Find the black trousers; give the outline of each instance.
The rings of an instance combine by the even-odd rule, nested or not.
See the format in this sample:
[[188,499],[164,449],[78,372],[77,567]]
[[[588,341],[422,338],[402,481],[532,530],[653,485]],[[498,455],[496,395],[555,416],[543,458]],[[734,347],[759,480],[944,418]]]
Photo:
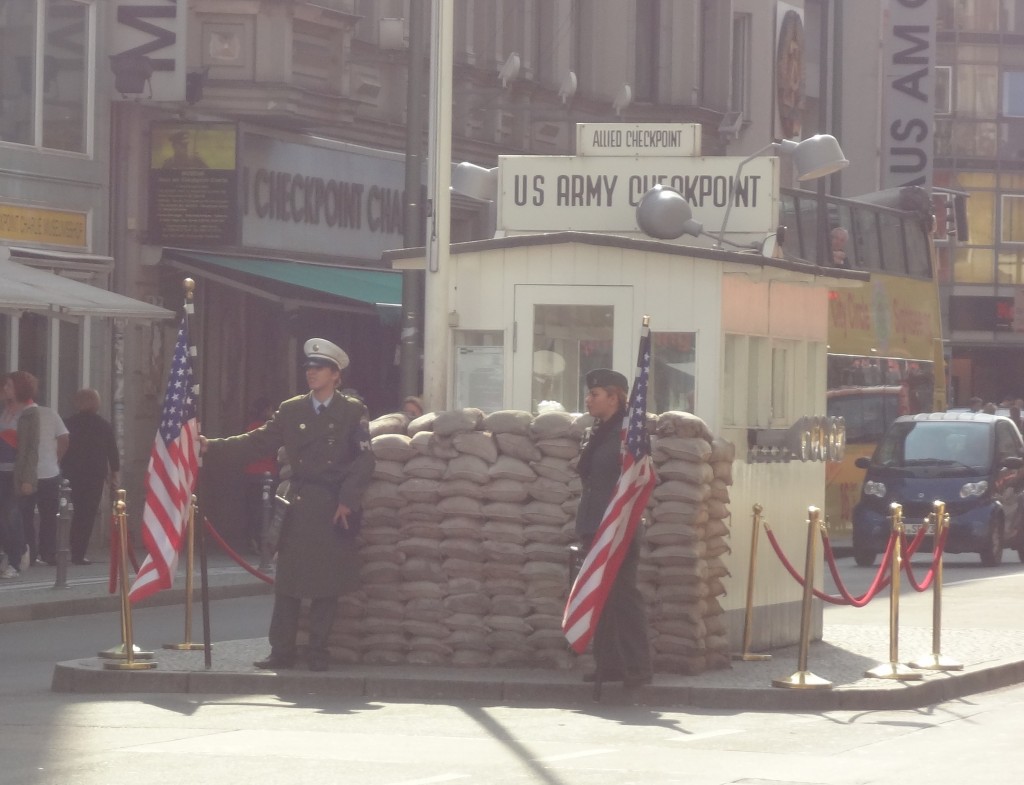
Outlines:
[[[51,563],[55,561],[56,541],[56,524],[59,507],[60,476],[38,479],[36,493],[19,498],[19,505],[23,528],[30,553],[30,560],[34,562],[38,558]],[[39,518],[38,539],[34,525],[34,513],[38,506]]]
[[593,647],[597,673],[610,680],[618,678],[635,679],[649,678],[652,672],[645,601],[637,586],[637,573],[639,557],[639,539],[635,536],[624,558],[607,599],[594,634]]
[[[296,652],[296,641],[302,598],[276,593],[268,637],[273,657],[283,659],[294,659]],[[328,644],[336,613],[338,599],[335,595],[329,597],[311,598],[308,618],[309,624],[309,658],[313,659],[329,657]]]
[[74,508],[72,517],[70,539],[71,557],[73,561],[80,561],[86,557],[104,487],[105,478],[100,477],[96,479],[81,478],[76,482],[72,481],[71,494],[71,500]]

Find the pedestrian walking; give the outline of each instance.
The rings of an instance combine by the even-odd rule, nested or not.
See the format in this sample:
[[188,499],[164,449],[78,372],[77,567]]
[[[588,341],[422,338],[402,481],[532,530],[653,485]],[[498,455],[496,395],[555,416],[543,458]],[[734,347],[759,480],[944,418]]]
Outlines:
[[69,446],[61,462],[62,475],[70,482],[73,508],[70,538],[72,564],[87,565],[91,563],[87,554],[105,484],[116,487],[120,465],[120,458],[112,425],[98,413],[101,405],[99,393],[92,388],[78,390],[73,398],[76,412],[67,419],[66,424],[69,435]]
[[[49,407],[37,405],[39,420],[39,435],[36,491],[32,494],[21,496],[19,500],[19,510],[28,546],[30,563],[36,567],[41,564],[56,565],[56,530],[59,507],[61,476],[60,461],[68,449],[69,435],[66,425],[57,412]],[[38,531],[34,523],[38,509]]]
[[357,538],[362,496],[371,479],[375,463],[369,442],[367,409],[360,401],[339,393],[342,371],[350,364],[347,355],[339,346],[318,337],[304,344],[306,382],[310,392],[284,401],[265,424],[247,433],[223,439],[200,438],[201,451],[242,464],[284,449],[291,472],[286,502],[288,506],[279,537],[274,602],[269,632],[270,655],[254,664],[263,669],[293,668],[297,660],[296,639],[302,599],[310,599],[308,661],[309,670],[322,671],[329,667],[329,639],[337,607],[337,597],[358,587],[359,569]]
[[2,391],[4,408],[0,416],[0,543],[6,558],[6,565],[0,566],[0,578],[18,578],[28,559],[27,543],[19,509],[18,500],[35,492],[38,461],[39,429],[39,414],[33,400],[38,388],[37,379],[26,371],[13,371],[4,378]]

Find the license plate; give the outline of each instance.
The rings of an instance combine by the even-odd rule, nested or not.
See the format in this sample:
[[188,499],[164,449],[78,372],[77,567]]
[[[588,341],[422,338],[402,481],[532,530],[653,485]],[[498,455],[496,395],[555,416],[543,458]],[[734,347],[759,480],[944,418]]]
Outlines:
[[934,524],[931,522],[908,522],[904,524],[904,533],[909,536],[916,536],[923,526],[927,526],[927,535],[934,535]]

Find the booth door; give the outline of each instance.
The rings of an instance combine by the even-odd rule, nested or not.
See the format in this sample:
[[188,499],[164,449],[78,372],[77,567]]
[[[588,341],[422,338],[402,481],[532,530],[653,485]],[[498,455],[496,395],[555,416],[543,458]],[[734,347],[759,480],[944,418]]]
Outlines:
[[516,285],[515,290],[515,337],[513,357],[511,402],[513,408],[533,412],[560,406],[570,412],[584,412],[585,373],[597,368],[614,368],[632,379],[640,323],[633,324],[633,289],[629,286],[551,285]]

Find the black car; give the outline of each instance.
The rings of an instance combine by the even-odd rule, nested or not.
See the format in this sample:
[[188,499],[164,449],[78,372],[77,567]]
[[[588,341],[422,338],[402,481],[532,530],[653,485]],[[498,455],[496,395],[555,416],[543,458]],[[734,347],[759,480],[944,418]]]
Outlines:
[[944,501],[951,523],[944,551],[952,553],[977,552],[986,566],[1000,564],[1005,546],[1015,548],[1024,562],[1024,441],[1016,425],[1008,417],[970,412],[948,412],[901,416],[890,425],[871,458],[859,458],[856,465],[867,470],[860,500],[853,511],[853,543],[855,562],[870,567],[877,555],[885,550],[890,534],[890,504],[902,504],[905,532],[911,537],[927,522],[935,500]]

